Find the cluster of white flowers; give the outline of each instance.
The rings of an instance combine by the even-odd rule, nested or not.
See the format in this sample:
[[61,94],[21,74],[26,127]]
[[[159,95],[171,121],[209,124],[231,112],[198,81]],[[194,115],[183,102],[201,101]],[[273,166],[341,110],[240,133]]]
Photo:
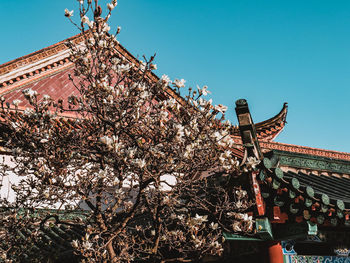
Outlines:
[[102,32],[104,33],[108,33],[110,30],[110,26],[106,23],[104,23],[102,28]]
[[162,107],[163,106],[165,108],[169,107],[170,108],[174,111],[175,110],[179,111],[179,110],[181,107],[180,103],[175,99],[174,98],[170,98],[170,99],[165,100],[160,103]]
[[96,42],[94,38],[92,37],[88,39],[87,43],[89,47],[90,47],[94,46]]
[[185,153],[184,153],[183,157],[187,159],[190,159],[192,156],[194,149],[194,145],[196,144],[192,143],[190,145],[189,143],[186,147]]
[[252,170],[256,169],[256,167],[260,162],[261,161],[254,157],[248,157],[246,162],[245,163],[244,171],[246,172]]
[[239,213],[233,212],[229,212],[228,211],[227,216],[232,217],[239,221],[235,221],[232,225],[232,227],[233,231],[238,232],[244,231],[243,226],[246,230],[250,231],[252,230],[254,221],[253,220],[252,216],[250,216],[246,213]]
[[206,215],[201,216],[197,214],[196,213],[195,217],[190,218],[189,225],[193,226],[202,225],[203,223],[209,221],[207,220],[208,216]]
[[16,107],[18,107],[18,106],[22,101],[18,99],[14,99],[16,100],[13,100],[12,104]]
[[117,73],[122,74],[129,71],[132,67],[130,64],[119,64],[117,67]]
[[143,159],[135,159],[134,161],[137,166],[142,169],[146,166],[146,161]]
[[50,101],[51,99],[51,97],[49,95],[45,94],[43,96],[43,101]]
[[207,96],[208,94],[212,94],[211,93],[208,89],[208,86],[204,85],[206,86],[203,86],[203,88],[200,88],[197,84],[197,88],[200,95]]
[[180,124],[176,124],[175,127],[177,131],[176,135],[175,139],[176,137],[176,140],[180,142],[183,141],[183,136],[185,135],[184,132],[184,126],[183,126]]
[[32,100],[33,98],[37,96],[37,91],[35,91],[30,88],[26,89],[25,88],[22,92],[24,96],[27,100]]
[[102,39],[100,41],[99,39],[98,46],[101,48],[107,48],[108,45],[106,40]]
[[82,243],[82,247],[86,250],[89,250],[93,248],[93,244],[91,242],[87,241],[83,241]]
[[234,146],[234,141],[232,137],[227,131],[223,130],[221,131],[215,131],[213,134],[213,136],[216,140],[219,146],[221,146],[225,148],[227,147],[230,148],[233,146]]
[[35,113],[33,109],[31,108],[27,108],[24,110],[24,114],[27,116],[31,116]]
[[109,11],[112,11],[117,5],[117,0],[113,0],[112,2],[107,4],[107,7]]
[[[164,219],[183,225],[183,230],[168,229],[165,223],[159,231],[150,226],[139,227],[139,231],[153,235],[159,234],[164,242],[181,240],[193,248],[221,251],[222,247],[220,241],[221,228],[232,227],[233,231],[243,230],[242,222],[247,225],[252,219],[242,212],[248,202],[238,200],[221,209],[225,219],[229,219],[229,226],[224,226],[225,222],[219,221],[211,222],[212,216],[200,208],[193,208],[198,204],[183,204],[182,194],[197,198],[206,198],[193,193],[196,182],[189,182],[189,175],[196,179],[199,174],[197,167],[207,171],[219,165],[229,173],[240,164],[230,148],[235,144],[229,132],[231,127],[229,122],[223,123],[227,107],[221,104],[214,106],[211,99],[204,99],[210,92],[207,86],[199,87],[195,90],[189,89],[189,96],[180,97],[180,88],[185,87],[186,81],[182,79],[171,80],[168,75],[163,75],[156,83],[152,82],[153,78],[149,78],[148,71],[158,69],[152,58],[144,61],[128,60],[115,49],[118,44],[116,37],[120,31],[119,26],[115,35],[109,34],[110,28],[107,23],[111,12],[117,6],[117,1],[109,0],[106,19],[101,17],[101,7],[95,10],[94,21],[90,21],[88,13],[84,11],[85,6],[80,6],[81,20],[78,24],[86,34],[86,46],[77,48],[71,44],[71,52],[74,59],[76,76],[82,76],[83,81],[78,84],[82,91],[82,100],[72,99],[69,107],[78,105],[77,109],[97,117],[90,122],[97,127],[89,135],[88,143],[82,142],[84,148],[97,141],[98,154],[91,153],[96,159],[103,158],[103,164],[111,168],[107,170],[100,170],[99,164],[79,169],[84,170],[84,179],[95,188],[98,181],[111,188],[108,194],[114,204],[105,204],[109,208],[115,205],[117,212],[127,210],[134,206],[137,192],[142,189],[140,203],[135,208],[137,213],[144,211],[145,204],[142,195],[146,196],[150,205],[154,204],[153,194],[159,194],[163,206],[168,207],[169,218]],[[86,238],[80,241],[72,240],[72,246],[81,250],[90,250],[96,243]],[[242,213],[226,214],[231,208]],[[65,10],[65,15],[70,18],[74,12]],[[42,143],[47,143],[47,137],[40,136]],[[94,30],[84,31],[85,24]],[[181,193],[187,186],[187,182],[190,186],[185,193]],[[177,203],[184,211],[173,207]],[[28,97],[36,96],[29,90]],[[243,190],[237,196],[245,197]],[[75,178],[79,190],[79,180]],[[107,225],[108,231],[113,226]]]
[[117,57],[113,57],[111,60],[112,64],[114,65],[118,65],[119,64],[121,60]]
[[160,85],[167,86],[171,81],[171,80],[168,75],[163,74],[161,78],[160,77],[159,82],[162,84]]
[[211,112],[209,111],[212,107],[212,99],[206,100],[201,97],[197,100],[191,100],[191,101],[195,107],[198,107],[199,105],[199,110],[202,112],[206,112],[206,117],[209,117],[211,114]]
[[112,137],[106,136],[101,137],[99,140],[102,143],[106,146],[108,150],[112,150],[117,153],[124,147],[123,143],[118,139],[118,137],[113,135]]

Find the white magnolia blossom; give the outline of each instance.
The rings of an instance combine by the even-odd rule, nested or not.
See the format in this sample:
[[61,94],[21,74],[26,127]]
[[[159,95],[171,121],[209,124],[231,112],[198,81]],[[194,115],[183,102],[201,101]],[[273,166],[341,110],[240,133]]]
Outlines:
[[84,241],[82,244],[82,247],[87,250],[89,250],[93,248],[93,244],[92,243],[88,241]]
[[117,71],[121,73],[127,72],[131,69],[131,65],[129,64],[120,64],[122,65],[118,65]]
[[115,5],[111,3],[108,3],[107,6],[108,10],[111,11],[115,8]]
[[243,205],[243,204],[241,200],[238,200],[235,205],[237,206],[235,207],[239,209],[244,206]]
[[[88,40],[88,44],[91,46],[95,45],[95,39],[93,38],[89,38]],[[89,27],[90,27],[90,26],[89,25]]]
[[81,22],[84,23],[88,24],[90,22],[89,18],[85,15],[81,18]]
[[143,71],[146,69],[146,63],[145,62],[141,60],[140,63],[140,70]]
[[86,22],[89,27],[89,28],[93,28],[95,23],[94,21],[88,21]]
[[107,47],[107,43],[106,40],[102,40],[104,39],[100,40],[98,43],[98,46],[102,48],[106,48]]
[[251,169],[255,169],[256,167],[260,162],[260,160],[259,160],[254,157],[248,157],[246,163],[245,163],[248,170]]
[[103,26],[102,31],[105,32],[109,32],[110,31],[110,27],[106,22]]
[[73,16],[74,10],[69,11],[68,9],[65,9],[65,15],[66,17],[70,17]]
[[208,86],[204,85],[202,89],[197,85],[197,88],[200,95],[207,96],[208,94],[212,94],[211,93],[208,89]]
[[37,96],[37,91],[35,91],[30,88],[26,89],[25,88],[22,92],[25,97],[25,98],[30,99],[36,96]]
[[51,97],[49,95],[45,94],[43,96],[43,100],[46,101],[47,101],[51,100]]
[[218,229],[218,223],[216,223],[212,222],[210,225],[211,229],[215,230]]
[[73,248],[78,248],[79,246],[79,241],[77,240],[73,240],[71,243]]
[[14,99],[16,100],[13,100],[12,104],[17,107],[18,107],[18,106],[22,101],[18,99]]
[[246,195],[247,197],[247,191],[240,189],[241,190],[236,190],[235,193],[237,196],[237,197],[241,199],[245,197]]
[[213,134],[213,136],[216,140],[218,144],[219,145],[225,147],[233,147],[234,145],[234,141],[232,137],[227,131],[223,131],[219,132],[220,131],[215,131]]
[[145,167],[146,165],[146,161],[143,159],[136,159],[135,162],[141,169]]
[[160,83],[166,86],[167,85],[171,82],[171,81],[168,75],[163,74],[161,78],[160,79]]
[[190,224],[195,225],[199,225],[204,224],[202,223],[209,221],[207,220],[208,216],[206,215],[201,216],[197,214],[196,213],[195,217],[191,218],[190,220]]
[[206,100],[201,97],[202,98],[199,98],[198,102],[199,106],[203,107],[201,109],[203,112],[204,110],[204,108],[208,106],[211,107],[212,103],[212,99]]
[[106,145],[107,149],[112,150],[117,153],[124,147],[123,143],[118,139],[118,137],[113,135],[112,137],[106,136],[101,137],[99,140],[99,141],[105,145]]
[[240,222],[239,221],[235,221],[237,222],[234,222],[232,226],[232,230],[235,232],[241,232],[242,231]]
[[221,104],[219,104],[215,106],[215,110],[219,111],[217,112],[225,113],[227,111],[228,107]]
[[112,64],[117,65],[120,63],[120,59],[116,57],[113,57],[111,60]]
[[173,83],[176,87],[181,88],[181,87],[185,87],[185,82],[187,82],[183,79],[179,80],[180,79],[175,79]]

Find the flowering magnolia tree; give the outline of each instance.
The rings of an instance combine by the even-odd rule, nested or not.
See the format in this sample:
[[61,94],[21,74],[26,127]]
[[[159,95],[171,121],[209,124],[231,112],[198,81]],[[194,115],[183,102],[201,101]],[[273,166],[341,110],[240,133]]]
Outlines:
[[[2,136],[12,153],[13,165],[2,164],[0,170],[2,178],[16,174],[21,180],[11,188],[16,194],[15,200],[1,199],[1,235],[5,242],[1,246],[2,257],[10,262],[24,260],[37,245],[43,242],[42,232],[52,224],[63,224],[62,217],[56,215],[65,215],[67,226],[79,226],[83,234],[66,238],[77,259],[86,262],[130,262],[138,260],[150,262],[187,262],[199,260],[207,255],[222,256],[224,249],[223,232],[252,232],[252,218],[245,213],[251,206],[247,192],[243,190],[237,178],[242,172],[239,163],[230,150],[235,145],[230,135],[232,127],[229,122],[224,122],[226,107],[221,105],[214,106],[205,96],[209,93],[207,87],[184,90],[185,80],[172,80],[166,74],[156,81],[152,71],[156,69],[153,57],[133,64],[122,56],[117,49],[119,43],[116,38],[121,28],[113,35],[107,23],[112,11],[118,5],[115,0],[107,4],[107,13],[104,18],[98,1],[80,1],[79,2],[79,23],[74,22],[73,11],[65,10],[65,16],[81,30],[84,41],[77,45],[66,43],[71,51],[71,61],[75,64],[74,75],[70,78],[80,95],[54,101],[47,95],[28,89],[23,92],[31,107],[21,111],[18,106],[20,101],[7,102],[3,97],[1,101],[1,118]],[[44,250],[36,249],[36,261],[43,262],[48,255]],[[74,118],[62,117],[68,114],[76,114]],[[19,233],[26,233],[24,240]],[[79,213],[84,216],[68,216]]]

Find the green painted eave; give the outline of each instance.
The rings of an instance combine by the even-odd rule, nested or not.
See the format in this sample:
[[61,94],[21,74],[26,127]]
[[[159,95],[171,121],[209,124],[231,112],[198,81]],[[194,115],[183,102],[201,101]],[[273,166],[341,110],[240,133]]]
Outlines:
[[286,166],[296,168],[308,169],[320,171],[324,171],[333,173],[350,174],[350,161],[335,159],[307,154],[295,153],[284,151],[277,150],[273,150],[265,154],[266,157],[270,158],[274,166],[278,161],[280,166]]
[[223,235],[226,240],[233,241],[264,241],[264,240],[254,236],[245,236],[237,234],[230,233],[224,232]]

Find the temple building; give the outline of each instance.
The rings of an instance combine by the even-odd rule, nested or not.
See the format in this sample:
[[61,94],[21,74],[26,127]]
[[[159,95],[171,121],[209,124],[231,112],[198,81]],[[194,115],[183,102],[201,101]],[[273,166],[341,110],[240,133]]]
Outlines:
[[[254,123],[246,101],[242,99],[236,102],[236,111],[239,124],[232,135],[239,144],[233,151],[243,164],[253,156],[261,161],[254,171],[244,174],[243,182],[250,186],[250,194],[255,203],[254,209],[251,213],[255,221],[255,234],[251,236],[246,236],[229,233],[225,233],[225,237],[229,245],[230,262],[269,262],[273,263],[292,262],[350,262],[349,254],[350,250],[350,153],[339,152],[277,142],[275,140],[280,132],[285,128],[287,113],[287,103],[283,105],[281,111],[271,118],[261,122]],[[63,41],[46,48],[6,63],[0,66],[0,95],[11,101],[18,99],[22,101],[17,108],[24,110],[28,105],[22,94],[23,89],[31,88],[41,94],[48,94],[53,99],[65,98],[78,92],[67,77],[72,74],[74,65],[69,59],[70,53]],[[131,63],[137,63],[137,59],[120,45],[117,51]],[[61,239],[68,234],[62,230],[47,232],[47,238],[54,240]],[[6,155],[5,142],[0,140],[0,154]],[[77,35],[69,39],[75,43],[81,42],[81,36]],[[1,189],[2,198],[10,189]],[[158,81],[157,75],[151,74],[150,78]],[[71,231],[76,233],[80,231]]]

